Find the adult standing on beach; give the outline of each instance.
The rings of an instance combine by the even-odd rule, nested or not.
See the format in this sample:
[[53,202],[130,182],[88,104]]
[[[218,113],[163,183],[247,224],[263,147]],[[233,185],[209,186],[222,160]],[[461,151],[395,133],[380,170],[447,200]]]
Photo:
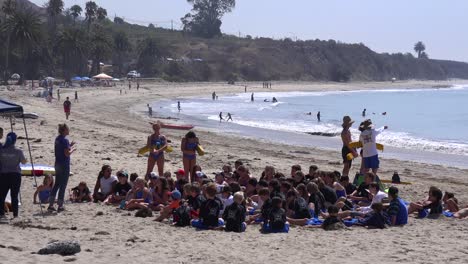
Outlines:
[[69,117],[71,110],[71,103],[68,96],[67,98],[66,96],[66,99],[63,104],[64,110],[66,117],[67,121],[69,118]]
[[182,140],[181,145],[181,150],[183,154],[183,162],[186,180],[190,179],[190,182],[194,182],[195,176],[192,171],[193,167],[197,164],[196,161],[196,151],[197,147],[199,144],[199,140],[195,133],[193,131],[189,131]]
[[75,95],[74,102],[78,102],[78,92],[79,91],[75,90]]
[[55,183],[50,195],[48,211],[53,212],[57,210],[54,207],[55,198],[58,191],[58,197],[57,202],[58,206],[57,211],[59,212],[63,211],[64,198],[70,173],[70,155],[77,149],[73,148],[76,142],[69,143],[69,140],[66,138],[69,134],[69,127],[65,124],[58,124],[58,131],[59,135],[55,138],[55,174],[56,176]]
[[152,107],[148,104],[147,105],[148,109],[148,113],[151,118],[153,114],[152,110]]
[[321,120],[321,115],[320,111],[318,111],[317,115],[317,119],[319,123]]
[[349,176],[349,172],[352,164],[352,159],[348,159],[348,154],[352,153],[353,157],[355,157],[359,156],[355,149],[350,147],[350,143],[352,142],[351,131],[350,133],[350,128],[354,122],[349,116],[344,116],[343,119],[341,137],[343,143],[342,152],[343,163],[344,165],[342,173],[343,176]]
[[251,96],[251,102],[254,102],[254,93],[252,93]]
[[0,151],[0,162],[1,166],[0,175],[0,220],[5,220],[5,213],[4,209],[5,199],[9,190],[10,190],[13,213],[13,217],[18,217],[19,205],[18,207],[19,202],[18,197],[20,189],[21,183],[21,169],[19,165],[20,163],[24,164],[26,163],[26,159],[21,149],[15,147],[17,135],[13,132],[8,133],[4,147]]
[[137,91],[139,91],[140,85],[139,79],[137,79]]
[[158,123],[154,123],[152,126],[153,130],[153,134],[148,137],[147,143],[147,147],[150,149],[147,164],[147,169],[145,179],[148,180],[150,175],[153,170],[154,166],[157,165],[158,171],[159,176],[162,176],[164,172],[164,162],[165,164],[164,152],[167,146],[167,140],[165,136],[160,133],[161,125]]
[[360,136],[360,140],[362,144],[362,148],[363,152],[362,154],[364,163],[365,172],[368,172],[370,168],[375,175],[379,168],[379,161],[377,149],[376,144],[376,137],[383,131],[389,127],[385,126],[378,129],[374,129],[372,122],[369,118],[362,123],[362,131]]
[[57,89],[57,100],[60,101],[60,89]]

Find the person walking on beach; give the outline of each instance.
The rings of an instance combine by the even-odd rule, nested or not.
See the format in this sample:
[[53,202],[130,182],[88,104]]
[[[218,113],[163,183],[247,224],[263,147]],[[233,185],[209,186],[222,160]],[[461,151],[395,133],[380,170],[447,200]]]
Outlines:
[[[58,124],[58,135],[55,140],[55,174],[56,176],[55,183],[50,195],[48,211],[51,212],[59,212],[64,211],[64,198],[67,187],[68,180],[70,175],[70,157],[76,149],[74,148],[75,142],[68,143],[70,141],[66,138],[69,134],[69,127],[65,124]],[[55,198],[58,191],[58,197],[57,202],[58,206],[57,210],[54,208]]]
[[75,91],[75,95],[74,102],[78,102],[78,93],[79,92]]
[[145,175],[145,179],[148,180],[150,175],[153,169],[156,164],[158,168],[158,176],[162,176],[164,172],[164,162],[165,164],[164,152],[167,146],[167,139],[164,135],[160,134],[161,125],[158,122],[152,125],[153,130],[153,134],[148,137],[147,142],[147,147],[150,149],[147,164],[147,170]]
[[57,89],[57,100],[60,101],[60,89]]
[[247,86],[245,84],[244,89],[245,94],[247,91]]
[[128,81],[128,87],[130,91],[131,88],[131,80]]
[[71,110],[71,103],[68,96],[67,98],[66,96],[66,99],[63,104],[64,110],[66,117],[67,121],[69,118],[69,117]]
[[367,172],[370,170],[376,175],[379,168],[379,161],[377,149],[376,144],[376,137],[382,132],[389,127],[385,126],[378,129],[374,129],[372,122],[369,118],[362,123],[362,129],[360,126],[360,130],[362,130],[360,137],[360,141],[362,144],[362,151],[363,151],[362,155],[364,163],[364,171]]
[[350,128],[354,122],[349,116],[344,116],[343,119],[341,137],[343,145],[342,150],[342,155],[344,167],[343,168],[342,175],[345,176],[349,176],[349,172],[352,164],[352,159],[348,159],[348,154],[352,153],[353,157],[357,157],[359,155],[358,154],[355,149],[350,147],[350,143],[352,142],[351,131],[350,133]]
[[229,121],[233,121],[231,114],[228,112],[227,115],[227,121],[226,119],[227,123]]
[[137,79],[137,91],[139,91],[140,85],[139,79]]
[[180,102],[179,100],[177,104],[178,112],[182,111],[181,110],[181,107]]
[[147,105],[148,109],[148,113],[151,118],[153,113],[152,111],[152,108],[148,103]]
[[10,190],[13,213],[14,218],[18,217],[19,209],[19,201],[18,196],[20,191],[21,181],[21,169],[19,165],[20,163],[24,164],[26,163],[26,159],[21,149],[15,147],[17,137],[14,132],[11,132],[7,135],[5,144],[0,151],[0,163],[2,164],[0,172],[0,221],[8,221],[5,216],[4,206],[6,197],[9,190]]
[[254,102],[254,93],[252,93],[251,96],[251,102]]
[[222,112],[220,112],[219,115],[220,123],[221,123],[223,119],[224,121],[223,115],[222,117]]
[[317,115],[317,119],[319,123],[321,120],[321,115],[320,111],[318,111]]

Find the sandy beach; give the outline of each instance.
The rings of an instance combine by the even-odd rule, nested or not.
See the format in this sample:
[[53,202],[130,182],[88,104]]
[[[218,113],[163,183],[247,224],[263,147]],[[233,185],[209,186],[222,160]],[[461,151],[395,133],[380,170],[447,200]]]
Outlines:
[[[0,225],[0,263],[60,263],[67,261],[78,263],[223,263],[310,263],[320,261],[327,263],[441,263],[465,263],[468,255],[468,221],[442,217],[434,220],[410,218],[407,226],[382,230],[370,230],[362,228],[331,232],[295,227],[287,234],[261,234],[258,226],[249,226],[247,232],[239,234],[171,227],[167,222],[155,223],[149,218],[135,218],[134,213],[99,204],[66,204],[67,212],[42,217],[39,205],[33,204],[34,182],[33,177],[23,177],[21,189],[22,202],[20,217],[8,225]],[[32,97],[38,91],[16,87],[14,92],[0,86],[0,98],[23,105],[24,111],[39,114],[39,119],[27,120],[28,130],[32,143],[32,152],[35,163],[54,165],[54,139],[57,133],[57,124],[65,122],[62,104],[64,97],[69,96],[72,102],[71,119],[66,122],[70,127],[70,139],[77,142],[77,151],[73,154],[71,169],[73,173],[68,185],[69,190],[84,180],[92,190],[102,164],[109,164],[115,169],[124,169],[144,176],[147,158],[136,154],[138,149],[146,144],[146,138],[152,132],[148,121],[158,121],[157,109],[153,109],[155,118],[148,118],[146,104],[159,100],[196,96],[210,97],[213,91],[220,94],[244,92],[244,84],[230,85],[219,83],[187,83],[179,84],[142,82],[139,91],[123,86],[108,88],[79,88],[79,103],[73,103],[74,89],[60,89],[62,102],[47,103],[44,98]],[[253,176],[258,178],[266,165],[272,165],[279,171],[288,173],[292,164],[300,164],[304,169],[314,164],[322,170],[342,170],[340,150],[333,151],[271,144],[267,142],[219,134],[200,128],[194,128],[208,154],[198,159],[201,166],[208,175],[221,169],[222,165],[241,158],[248,165]],[[464,208],[468,202],[467,169],[389,159],[382,159],[379,177],[389,180],[394,171],[398,171],[403,180],[415,184],[399,186],[401,196],[408,201],[423,199],[431,185],[455,193]],[[442,82],[409,81],[392,83],[387,82],[351,83],[347,84],[287,82],[273,83],[273,91],[311,91],[401,88],[442,87],[467,81]],[[31,254],[46,245],[50,240],[77,239],[81,244],[82,252],[74,256],[44,255]],[[173,172],[182,167],[180,143],[185,131],[163,130],[162,133],[172,140],[175,151],[167,155],[165,169]],[[260,83],[247,83],[249,92],[265,91]],[[17,120],[14,128],[19,136],[25,136],[21,121]],[[25,139],[18,139],[17,145],[26,152],[27,148]],[[2,119],[0,126],[8,131],[10,125],[8,119]],[[162,122],[177,123],[176,119],[161,119]],[[353,166],[352,176],[358,168],[358,163]]]

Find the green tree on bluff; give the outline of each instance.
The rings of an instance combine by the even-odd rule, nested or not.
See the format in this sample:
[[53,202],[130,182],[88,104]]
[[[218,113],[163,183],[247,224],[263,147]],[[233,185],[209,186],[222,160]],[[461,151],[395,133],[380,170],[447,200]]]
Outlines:
[[103,20],[107,18],[107,10],[101,7],[99,7],[96,12],[96,16],[98,20],[98,21],[102,22]]
[[96,3],[92,1],[88,1],[90,2],[86,2],[85,9],[85,19],[87,23],[88,30],[88,34],[91,28],[91,24],[93,23],[97,16],[97,11],[98,7]]
[[221,35],[221,27],[222,23],[221,19],[225,13],[231,12],[235,5],[235,0],[187,0],[193,7],[191,13],[186,14],[181,20],[184,25],[184,31],[193,33],[194,35],[207,38],[212,38]]
[[423,42],[420,41],[415,44],[414,49],[418,55],[418,58],[422,58],[421,56],[422,54],[425,50],[425,46]]
[[79,5],[74,5],[70,8],[71,12],[71,16],[73,17],[74,21],[75,23],[76,21],[76,20],[81,14],[83,10],[82,9]]
[[158,56],[160,56],[160,51],[158,43],[156,39],[149,37],[139,43],[138,48],[139,54],[138,59],[137,66],[140,71],[145,74],[154,74],[155,72],[154,67],[157,61]]
[[[8,31],[6,27],[2,27],[2,34],[3,32],[5,36],[6,34],[5,53],[5,65],[3,75],[3,79],[4,83],[7,83],[10,76],[8,70],[9,66],[10,46],[10,39],[11,35]],[[8,18],[12,16],[15,13],[16,9],[16,1],[14,0],[6,0],[3,4],[1,9],[4,14],[4,21],[6,22]]]

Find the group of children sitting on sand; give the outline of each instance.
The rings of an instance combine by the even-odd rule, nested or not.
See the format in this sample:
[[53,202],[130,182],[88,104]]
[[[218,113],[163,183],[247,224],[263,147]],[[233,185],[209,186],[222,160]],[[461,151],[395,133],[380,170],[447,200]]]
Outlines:
[[[443,214],[448,217],[468,218],[468,208],[460,210],[456,199],[452,193],[444,193],[436,187],[431,187],[426,199],[409,204],[400,198],[398,187],[392,186],[385,190],[377,176],[370,172],[363,175],[357,175],[355,181],[351,183],[348,176],[341,176],[339,172],[320,171],[316,166],[310,166],[308,174],[303,173],[300,165],[291,166],[290,177],[275,171],[275,167],[267,166],[259,179],[251,176],[247,167],[238,159],[233,170],[230,165],[225,165],[221,171],[216,173],[213,180],[206,176],[199,167],[194,181],[190,183],[186,180],[184,170],[180,169],[175,173],[175,180],[169,171],[160,176],[151,172],[147,181],[134,173],[130,175],[123,170],[119,170],[114,177],[110,165],[104,165],[99,173],[93,193],[83,181],[71,191],[70,198],[72,202],[101,202],[111,205],[118,205],[121,209],[145,211],[160,211],[155,221],[170,219],[175,226],[191,226],[201,229],[223,229],[227,231],[244,232],[248,225],[260,224],[262,232],[288,232],[290,225],[296,225],[323,228],[327,230],[339,229],[348,226],[363,226],[373,228],[384,228],[388,226],[399,226],[407,224],[408,216],[414,213],[421,217],[435,217]],[[37,188],[34,199],[38,196],[41,202],[47,202],[53,182],[52,176],[46,176],[42,185]]]

